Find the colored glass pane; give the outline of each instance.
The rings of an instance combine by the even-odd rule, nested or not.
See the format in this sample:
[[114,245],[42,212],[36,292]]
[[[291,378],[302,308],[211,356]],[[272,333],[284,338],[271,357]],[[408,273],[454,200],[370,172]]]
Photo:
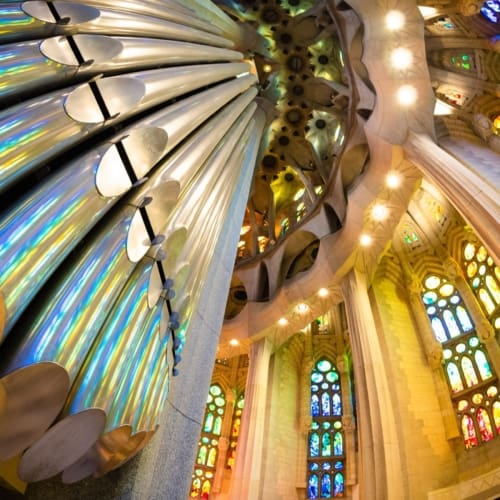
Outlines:
[[310,438],[309,453],[311,457],[315,457],[319,456],[319,444],[320,438],[319,440],[319,435],[317,432],[313,432],[312,434],[311,432]]
[[344,465],[342,461],[339,461],[335,462],[334,466],[335,470],[342,470],[344,467]]
[[456,346],[456,351],[459,353],[463,353],[466,349],[466,348],[465,344],[461,343]]
[[453,354],[451,350],[449,349],[444,349],[443,352],[443,358],[446,360],[451,358]]
[[494,437],[493,434],[491,424],[489,416],[487,412],[484,408],[480,408],[477,412],[477,419],[480,432],[481,438],[485,443],[490,440]]
[[432,306],[427,308],[427,313],[428,315],[432,315],[436,313],[436,307]]
[[208,455],[207,466],[210,467],[215,467],[216,460],[217,454],[217,449],[212,447]]
[[321,415],[320,414],[319,399],[317,395],[315,393],[311,398],[311,414],[313,417]]
[[210,393],[214,396],[219,396],[222,392],[221,388],[217,385],[212,385],[210,389]]
[[318,384],[322,382],[324,377],[323,376],[322,374],[317,372],[313,372],[312,376],[311,374],[311,379],[313,383]]
[[494,386],[490,386],[487,390],[487,393],[488,397],[492,398],[496,396],[498,393],[498,388]]
[[221,407],[225,405],[225,401],[224,398],[220,397],[217,397],[215,400],[215,404],[219,407]]
[[457,407],[459,411],[464,411],[469,405],[469,404],[467,400],[462,400],[458,402]]
[[323,434],[322,439],[322,453],[321,451],[322,456],[327,457],[331,456],[331,440],[330,435],[328,432]]
[[211,485],[210,481],[206,480],[207,481],[204,481],[202,488],[202,496],[210,493]]
[[315,471],[315,470],[319,470],[319,466],[318,463],[314,462],[310,464],[310,470]]
[[464,442],[466,449],[477,446],[478,444],[475,427],[471,417],[468,415],[464,415],[462,418],[461,426],[464,439]]
[[474,328],[469,316],[467,312],[463,306],[459,305],[456,309],[456,314],[461,325],[463,331],[466,332],[470,331]]
[[325,382],[321,384],[321,388],[324,390],[327,390],[329,388],[329,384]]
[[467,243],[464,249],[464,256],[466,260],[470,261],[475,255],[476,250],[474,245],[471,243]]
[[333,415],[338,416],[342,415],[342,411],[341,400],[339,394],[334,394],[332,398],[332,401]]
[[323,476],[321,482],[321,497],[324,498],[330,498],[331,496],[331,481],[330,474],[323,474]]
[[326,380],[331,383],[332,383],[336,382],[339,378],[338,373],[335,371],[330,371],[326,376]]
[[342,497],[344,493],[344,478],[342,474],[338,472],[335,476],[334,481],[334,497]]
[[445,331],[441,321],[439,318],[436,317],[432,318],[431,323],[432,329],[435,335],[437,340],[442,343],[447,341],[449,339],[448,338]]
[[311,425],[312,430],[318,430],[320,426],[318,422],[313,421]]
[[476,275],[478,267],[476,262],[471,262],[467,267],[467,275],[469,278],[473,278]]
[[222,420],[221,416],[217,416],[215,420],[214,428],[213,429],[213,433],[217,435],[220,435],[221,433],[222,424]]
[[340,421],[336,421],[334,424],[334,428],[337,430],[341,429],[342,427],[342,423]]
[[480,404],[483,400],[484,396],[480,393],[475,393],[472,398],[472,402],[477,405]]
[[479,272],[480,276],[484,276],[486,272],[486,267],[484,264],[479,267]]
[[492,377],[492,372],[489,364],[483,351],[477,350],[474,356],[477,367],[479,371],[480,376],[482,380],[486,380]]
[[324,470],[328,470],[327,471],[331,469],[331,465],[330,462],[324,462],[322,466],[323,471]]
[[318,475],[314,474],[313,474],[309,477],[308,488],[308,498],[313,499],[317,499],[318,497],[318,492],[319,480]]
[[437,298],[437,294],[434,292],[426,292],[423,296],[423,298],[424,304],[429,305],[430,305],[436,302]]
[[483,262],[487,259],[488,255],[486,248],[482,246],[480,246],[477,252],[476,257],[479,262]]
[[496,401],[492,406],[493,418],[494,418],[495,426],[497,430],[497,434],[498,432],[500,435],[500,402]]
[[318,385],[312,385],[311,387],[311,391],[315,392],[319,390],[319,389]]
[[431,290],[435,289],[440,285],[441,281],[442,280],[438,277],[433,275],[428,277],[427,277],[424,284],[425,284],[426,288],[430,289]]
[[455,305],[459,303],[460,302],[460,298],[456,294],[454,295],[449,299],[451,303]]
[[464,388],[457,366],[453,363],[449,363],[446,368],[450,385],[453,393],[455,393],[463,390]]
[[334,455],[337,456],[341,456],[343,453],[343,440],[342,435],[339,431],[334,434]]
[[198,464],[203,465],[206,463],[207,453],[207,447],[205,446],[201,446],[198,453],[197,462]]
[[477,288],[480,285],[481,281],[479,277],[475,277],[477,278],[474,278],[472,282],[472,286],[473,288]]
[[329,361],[325,360],[321,360],[323,361],[319,361],[317,365],[318,369],[322,372],[325,373],[331,370],[332,366],[332,365]]
[[465,380],[467,387],[471,387],[478,384],[478,379],[471,360],[467,357],[463,357],[461,361],[461,365]]
[[452,338],[459,336],[461,332],[457,325],[455,317],[451,311],[447,309],[447,310],[443,311],[443,318],[445,322],[447,329],[449,333]]
[[479,345],[479,341],[477,337],[471,337],[469,340],[469,345],[472,347],[477,347]]
[[211,412],[209,412],[206,417],[204,426],[203,431],[206,432],[211,432],[213,426],[214,416]]
[[447,301],[444,299],[440,299],[437,304],[438,306],[442,308],[446,306],[447,305]]
[[327,421],[325,422],[323,422],[321,426],[324,430],[326,430],[330,429],[331,425],[331,423]]
[[500,304],[500,289],[497,282],[496,281],[491,275],[487,275],[485,279],[486,286],[494,300],[497,304]]
[[446,297],[451,296],[454,291],[454,286],[448,283],[446,283],[439,289],[439,293],[443,296]]
[[331,415],[330,408],[330,398],[329,394],[325,392],[325,393],[322,394],[321,399],[321,412],[322,416],[326,417]]

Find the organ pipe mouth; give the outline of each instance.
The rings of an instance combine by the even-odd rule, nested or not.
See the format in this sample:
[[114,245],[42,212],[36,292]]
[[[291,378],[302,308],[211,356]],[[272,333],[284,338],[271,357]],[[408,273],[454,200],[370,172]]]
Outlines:
[[[69,376],[65,369],[55,362],[42,362],[17,369],[0,379],[0,461],[6,460],[20,453],[35,441],[41,437],[60,412],[68,393],[70,385]],[[43,399],[43,406],[39,401]]]

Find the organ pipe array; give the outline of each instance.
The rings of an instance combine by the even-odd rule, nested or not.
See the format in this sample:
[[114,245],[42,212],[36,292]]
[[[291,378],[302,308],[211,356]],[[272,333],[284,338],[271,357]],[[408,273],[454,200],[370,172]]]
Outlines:
[[156,431],[171,377],[176,374],[187,336],[199,334],[190,330],[190,320],[197,307],[200,288],[208,281],[215,243],[223,234],[221,221],[228,217],[243,218],[243,213],[235,213],[235,200],[248,195],[266,115],[256,103],[256,72],[235,43],[241,39],[238,25],[207,0],[83,0],[79,2],[0,2],[0,285],[0,462],[21,454],[18,472],[23,481],[37,481],[61,473],[64,482],[74,482],[90,475],[100,476],[124,463],[146,445]]

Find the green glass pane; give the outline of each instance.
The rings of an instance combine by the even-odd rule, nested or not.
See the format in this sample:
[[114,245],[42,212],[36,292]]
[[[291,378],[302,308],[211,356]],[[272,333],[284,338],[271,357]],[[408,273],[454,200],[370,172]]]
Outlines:
[[315,421],[313,421],[311,427],[314,431],[315,430],[319,429],[319,423]]
[[206,444],[209,442],[209,438],[205,437],[203,437],[202,440],[203,443]]
[[339,376],[337,372],[335,371],[330,371],[326,376],[326,380],[331,383],[332,383],[336,382],[339,378]]
[[330,422],[323,422],[322,424],[322,428],[326,430],[328,430],[331,426]]
[[311,381],[316,384],[322,382],[324,378],[323,375],[317,372],[313,372],[311,376]]
[[325,373],[331,370],[332,366],[332,365],[329,361],[325,360],[321,360],[323,361],[319,361],[317,365],[318,369],[322,372]]
[[220,407],[221,407],[225,405],[225,401],[224,398],[220,397],[217,397],[215,400],[215,404]]
[[221,393],[222,392],[220,387],[216,385],[213,385],[210,389],[210,393],[214,396],[219,396]]
[[336,421],[334,424],[334,428],[337,430],[341,429],[342,427],[342,423],[340,421]]
[[424,304],[429,305],[430,305],[435,303],[437,299],[437,294],[434,292],[426,292],[423,296],[423,300]]
[[465,352],[466,348],[465,344],[461,343],[456,346],[456,350],[458,353],[462,353]]
[[324,390],[328,389],[329,388],[329,384],[325,382],[326,383],[321,384],[321,388]]
[[471,347],[475,347],[479,345],[479,341],[477,337],[471,337],[469,340],[469,344]]

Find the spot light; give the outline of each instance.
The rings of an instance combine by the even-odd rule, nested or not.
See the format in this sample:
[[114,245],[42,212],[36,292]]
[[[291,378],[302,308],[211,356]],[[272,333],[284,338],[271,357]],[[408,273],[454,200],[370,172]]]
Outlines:
[[239,345],[239,341],[236,339],[231,339],[229,342],[230,345],[234,347],[234,346],[238,346]]
[[401,180],[399,175],[395,173],[389,173],[386,177],[386,184],[389,188],[394,189],[399,187],[401,183]]
[[398,89],[397,96],[398,100],[401,105],[408,106],[414,104],[417,98],[417,92],[415,88],[411,85],[403,85]]
[[371,236],[367,234],[362,234],[360,237],[360,244],[365,247],[369,246],[373,243],[371,242],[373,241]]
[[265,64],[264,63],[263,68],[262,68],[265,73],[270,73],[272,69],[272,66],[269,64]]
[[388,208],[384,205],[380,203],[377,204],[372,207],[372,215],[373,219],[378,221],[382,221],[386,219],[388,215]]
[[405,17],[403,13],[399,11],[393,10],[388,12],[385,18],[386,27],[392,31],[401,29],[405,23]]
[[281,326],[286,326],[288,324],[288,320],[285,318],[283,317],[278,320],[278,324]]
[[401,69],[401,70],[409,68],[411,66],[413,57],[411,51],[403,47],[400,47],[393,50],[391,54],[391,62],[392,66],[396,69]]
[[296,307],[297,312],[298,312],[301,314],[307,313],[309,311],[309,307],[307,304],[303,303],[299,303]]
[[322,288],[318,290],[318,295],[321,297],[325,297],[329,295],[328,289],[324,288]]

